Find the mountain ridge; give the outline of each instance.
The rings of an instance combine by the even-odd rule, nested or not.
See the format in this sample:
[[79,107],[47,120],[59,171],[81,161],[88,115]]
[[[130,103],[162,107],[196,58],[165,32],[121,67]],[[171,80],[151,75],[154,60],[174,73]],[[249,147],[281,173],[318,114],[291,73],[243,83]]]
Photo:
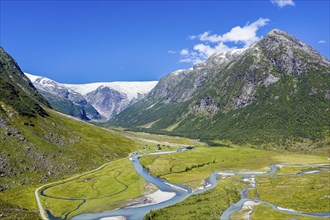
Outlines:
[[117,114],[130,105],[141,99],[156,85],[157,81],[135,82],[101,82],[82,84],[66,84],[60,83],[46,77],[33,75],[28,73],[25,73],[30,79],[35,86],[51,103],[56,109],[64,113],[86,120],[92,119],[93,120],[98,120],[102,118],[109,119],[115,114]]
[[[210,139],[228,139],[236,141],[247,141],[257,143],[268,137],[274,141],[291,138],[324,139],[324,135],[329,136],[329,102],[330,66],[330,61],[311,47],[285,32],[274,29],[259,41],[227,58],[226,54],[231,54],[231,52],[216,53],[203,63],[195,65],[192,69],[181,71],[183,75],[171,73],[162,78],[145,99],[123,111],[112,119],[111,123],[118,125],[130,127],[135,130]],[[169,82],[176,82],[174,86]]]

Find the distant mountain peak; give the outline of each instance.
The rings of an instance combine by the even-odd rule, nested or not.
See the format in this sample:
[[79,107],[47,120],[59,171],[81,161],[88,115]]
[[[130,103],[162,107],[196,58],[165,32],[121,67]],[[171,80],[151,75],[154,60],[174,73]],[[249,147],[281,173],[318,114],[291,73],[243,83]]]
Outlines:
[[[287,57],[285,62],[290,62],[289,58],[294,62],[298,60],[305,60],[304,62],[321,63],[321,65],[329,65],[329,60],[313,48],[301,41],[295,37],[285,32],[278,29],[274,29],[267,34],[264,38],[259,41],[256,45],[260,48],[267,54],[272,53],[273,57],[275,54],[277,57],[276,59]],[[306,60],[307,57],[310,58]]]
[[[52,100],[53,105],[61,106],[62,112],[78,112],[72,110],[68,111],[68,109],[75,109],[79,108],[86,112],[90,119],[100,119],[99,112],[104,118],[108,119],[120,112],[131,104],[137,102],[147,94],[157,83],[157,81],[137,82],[102,82],[83,84],[63,84],[42,76],[37,76],[27,73],[25,73],[39,91],[43,91],[43,95],[45,95]],[[54,96],[67,100],[67,103],[63,100],[59,103],[59,100],[55,99]],[[79,113],[78,117],[82,118]],[[67,105],[70,103],[71,107]],[[64,108],[67,111],[63,111]]]
[[269,31],[267,35],[290,35],[288,33],[279,29],[274,29],[270,31]]
[[291,43],[298,45],[302,47],[307,45],[295,37],[291,35],[284,31],[278,29],[274,29],[268,33],[261,41],[268,40],[272,40],[276,42],[278,42],[282,41],[286,43],[290,42]]

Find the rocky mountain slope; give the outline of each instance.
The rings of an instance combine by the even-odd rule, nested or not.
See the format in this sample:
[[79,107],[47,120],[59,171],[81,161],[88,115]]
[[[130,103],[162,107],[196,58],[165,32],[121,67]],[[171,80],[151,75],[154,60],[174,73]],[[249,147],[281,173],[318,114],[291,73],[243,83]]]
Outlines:
[[31,80],[33,84],[38,90],[41,95],[46,98],[52,107],[57,110],[63,113],[85,120],[95,119],[99,119],[102,117],[97,110],[91,105],[87,101],[82,95],[53,80],[43,77],[39,76],[35,76],[31,74],[25,73],[26,76]]
[[81,172],[94,169],[102,164],[115,159],[124,157],[136,149],[137,145],[133,140],[125,137],[120,133],[103,129],[58,113],[50,109],[47,101],[38,92],[31,82],[23,73],[17,64],[1,47],[0,50],[0,173],[0,219],[40,219],[34,195],[34,190],[47,182],[54,181]]
[[211,139],[230,139],[236,141],[247,141],[257,143],[264,141],[273,141],[288,140],[288,137],[313,140],[322,139],[329,135],[330,77],[330,61],[312,48],[294,37],[280,30],[273,30],[258,42],[247,48],[217,53],[211,56],[206,62],[196,65],[191,69],[176,71],[162,78],[146,99],[128,108],[114,118],[111,123],[126,126],[133,126],[139,130],[145,130],[160,133],[166,133]]
[[156,85],[157,81],[143,82],[117,82],[81,84],[62,84],[42,76],[37,76],[25,73],[39,91],[49,102],[55,109],[64,113],[86,120],[92,120],[104,118],[109,119],[114,115],[119,113],[130,105],[133,104],[142,98]]
[[131,105],[142,99],[147,94],[152,90],[157,83],[157,81],[149,81],[145,82],[104,82],[84,84],[63,84],[67,87],[80,94],[84,96],[89,103],[104,117],[107,119],[113,118],[112,117],[122,111],[130,105]]

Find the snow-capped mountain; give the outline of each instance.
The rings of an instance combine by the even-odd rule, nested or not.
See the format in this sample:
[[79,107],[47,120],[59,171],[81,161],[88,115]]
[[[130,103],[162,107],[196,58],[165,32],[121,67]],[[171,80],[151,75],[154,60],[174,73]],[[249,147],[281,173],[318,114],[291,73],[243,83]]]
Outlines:
[[[133,104],[141,99],[154,88],[158,81],[136,82],[103,82],[83,84],[62,84],[48,78],[25,73],[34,85],[48,100],[52,105],[52,106],[58,110],[68,114],[72,114],[68,105],[81,107],[80,112],[86,112],[87,118],[81,117],[81,115],[73,115],[74,116],[84,119],[99,119],[98,113],[105,119],[109,119],[114,115],[119,113],[132,104]],[[61,99],[61,104],[59,107],[57,102],[54,102],[54,96]],[[85,111],[87,106],[89,110],[92,110],[93,114]],[[63,99],[70,102],[63,104]]]

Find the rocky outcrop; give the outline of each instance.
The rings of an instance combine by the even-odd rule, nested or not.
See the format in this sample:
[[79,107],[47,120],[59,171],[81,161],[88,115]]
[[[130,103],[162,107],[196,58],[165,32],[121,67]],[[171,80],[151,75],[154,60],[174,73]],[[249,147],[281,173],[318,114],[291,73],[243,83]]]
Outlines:
[[221,105],[220,103],[212,99],[209,95],[198,100],[191,106],[190,107],[194,114],[201,115],[211,116],[214,115],[220,111]]
[[45,77],[30,75],[32,74],[24,73],[31,80],[33,84],[43,96],[46,98],[53,108],[63,113],[85,120],[92,120],[101,119],[101,116],[97,110],[92,106],[88,103],[84,96],[57,82],[53,80],[49,79]]
[[111,118],[113,115],[117,114],[127,107],[130,103],[126,95],[110,88],[105,86],[101,86],[94,91],[93,91],[86,94],[86,97],[89,103],[97,109],[103,116],[107,118]]

